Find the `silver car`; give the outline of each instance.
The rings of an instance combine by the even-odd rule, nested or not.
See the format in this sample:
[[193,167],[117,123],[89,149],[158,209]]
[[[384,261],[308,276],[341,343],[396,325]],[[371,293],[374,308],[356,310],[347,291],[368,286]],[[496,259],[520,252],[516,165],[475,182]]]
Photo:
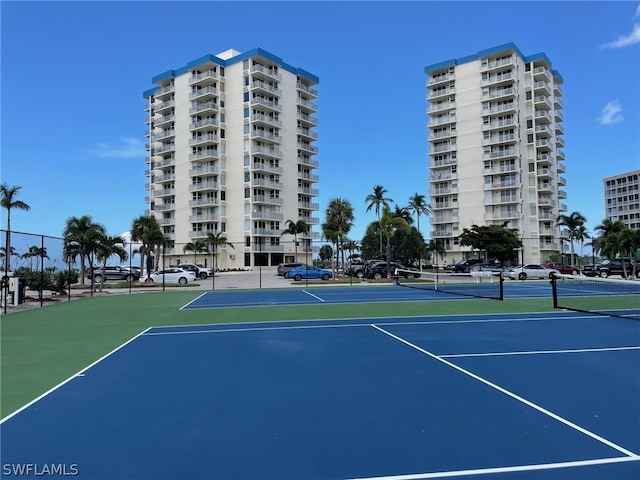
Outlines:
[[511,279],[517,279],[521,280],[532,279],[551,279],[554,274],[559,275],[559,270],[551,269],[539,264],[529,264],[527,265],[513,267],[509,269],[505,276]]

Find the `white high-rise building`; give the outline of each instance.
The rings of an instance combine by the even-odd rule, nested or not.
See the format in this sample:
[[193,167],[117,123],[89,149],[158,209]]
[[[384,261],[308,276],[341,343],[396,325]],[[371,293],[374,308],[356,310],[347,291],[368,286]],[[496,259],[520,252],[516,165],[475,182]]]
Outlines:
[[[313,172],[318,168],[316,140],[317,106],[316,76],[299,68],[293,67],[269,52],[257,48],[243,53],[233,50],[199,58],[176,70],[170,70],[153,78],[154,88],[145,92],[148,130],[148,212],[157,219],[171,244],[165,252],[165,263],[194,261],[194,251],[184,251],[184,245],[206,242],[209,235],[223,235],[235,248],[225,245],[217,246],[217,266],[222,269],[272,265],[295,260],[296,251],[302,261],[311,251],[312,230],[297,236],[297,247],[291,235],[282,235],[288,220],[303,220],[311,226],[319,224],[319,219],[312,215],[320,208],[313,200],[319,193],[315,186],[319,177]],[[210,253],[196,256],[197,261],[206,264],[212,261]]]
[[561,188],[566,186],[563,148],[562,79],[545,54],[523,55],[514,44],[506,44],[462,58],[450,60],[426,67],[428,96],[429,179],[432,214],[430,218],[431,238],[442,244],[447,252],[447,262],[458,261],[472,256],[471,248],[459,246],[459,236],[466,227],[500,224],[517,229],[525,247],[518,256],[528,263],[543,263],[561,251],[560,234],[556,220],[568,208],[561,202],[567,195]]
[[622,221],[628,228],[640,230],[640,170],[603,178],[606,218],[612,221]]

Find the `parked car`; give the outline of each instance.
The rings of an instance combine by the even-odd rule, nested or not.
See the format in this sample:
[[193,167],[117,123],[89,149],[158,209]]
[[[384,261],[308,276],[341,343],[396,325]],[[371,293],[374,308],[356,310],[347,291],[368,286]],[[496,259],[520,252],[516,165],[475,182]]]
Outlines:
[[546,268],[558,270],[562,274],[579,275],[580,271],[578,267],[569,265],[559,262],[552,262],[545,265]]
[[116,266],[106,266],[104,269],[101,265],[100,267],[95,267],[89,272],[88,277],[96,283],[100,283],[104,280],[124,280],[129,282],[137,280],[140,278],[140,274],[127,268]]
[[298,262],[292,262],[288,263],[282,263],[278,265],[277,270],[277,274],[278,276],[287,277],[287,273],[291,270],[305,265],[304,263]]
[[445,268],[446,271],[453,273],[469,273],[474,265],[482,264],[483,261],[480,259],[466,259],[468,260],[463,260],[454,264],[447,265]]
[[334,277],[330,270],[321,269],[317,267],[310,265],[303,265],[299,267],[292,269],[287,272],[287,278],[291,278],[297,281],[304,279],[317,279],[328,280]]
[[506,276],[512,279],[526,280],[527,279],[541,279],[552,278],[554,274],[559,274],[559,271],[555,269],[550,269],[538,264],[529,264],[522,266],[517,266],[509,269]]
[[205,279],[213,275],[212,269],[199,264],[187,263],[182,263],[178,265],[171,265],[171,267],[180,268],[184,270],[192,271],[196,274],[196,278]]
[[175,267],[171,267],[161,270],[152,273],[148,276],[143,277],[139,280],[142,282],[151,280],[155,283],[174,283],[183,285],[196,280],[196,274],[195,272]]
[[362,261],[353,261],[355,262],[350,262],[345,272],[346,276],[354,276],[360,279],[364,277],[364,271],[365,263]]
[[[626,276],[631,276],[633,271],[634,262],[628,259],[616,259],[614,260],[604,260],[603,262],[593,265],[585,265],[583,268],[583,274],[591,277],[598,276],[602,278],[606,278],[612,275],[619,275],[625,277],[625,268],[626,270]],[[636,272],[636,277],[640,279],[640,272],[637,267]]]
[[405,278],[419,278],[419,271],[396,262],[391,262],[388,267],[387,262],[379,262],[371,265],[366,272],[366,278],[373,279],[378,279],[387,278],[387,272],[390,271],[390,275],[394,275],[396,268],[403,271],[399,275]]

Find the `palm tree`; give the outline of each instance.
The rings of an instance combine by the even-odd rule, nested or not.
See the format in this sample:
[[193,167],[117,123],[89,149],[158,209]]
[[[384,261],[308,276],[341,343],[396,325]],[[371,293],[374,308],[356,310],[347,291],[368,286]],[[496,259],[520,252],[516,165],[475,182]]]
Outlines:
[[598,225],[593,229],[599,233],[598,238],[594,240],[598,250],[607,258],[613,259],[619,254],[617,237],[626,227],[622,221],[613,221],[609,219],[604,219],[601,224]]
[[446,250],[442,242],[437,240],[431,239],[427,245],[425,249],[429,258],[431,258],[432,253],[436,262],[436,268],[438,263],[438,255],[442,261],[446,254]]
[[33,264],[32,259],[35,257],[40,257],[43,259],[49,259],[49,256],[47,255],[47,251],[46,247],[30,246],[27,252],[22,255],[21,258],[30,260],[30,267],[33,271]]
[[409,198],[409,202],[407,207],[411,213],[416,214],[417,220],[417,229],[420,234],[420,216],[422,215],[429,216],[431,213],[431,207],[426,201],[426,197],[422,194],[416,193]]
[[[128,259],[128,253],[124,247],[126,242],[121,236],[112,236],[105,234],[100,236],[96,252],[96,256],[97,260],[102,262],[103,272],[106,272],[107,260],[114,255],[118,256],[121,262]],[[106,275],[102,275],[100,283],[100,292],[102,291]]]
[[76,257],[80,257],[80,270],[81,284],[84,285],[85,281],[85,262],[89,260],[89,267],[92,268],[94,257],[98,247],[100,238],[106,234],[106,230],[101,224],[95,223],[89,215],[85,215],[80,217],[71,217],[67,219],[65,228],[63,232],[64,241],[63,252],[64,257],[68,262],[75,261]]
[[[379,185],[374,185],[373,190],[373,194],[370,194],[364,199],[367,204],[366,212],[369,212],[373,207],[377,217],[378,222],[380,222],[380,214],[382,207],[388,207],[394,201],[390,198],[385,197],[387,190],[383,186]],[[379,233],[380,245],[380,257],[382,254],[382,228]]]
[[400,207],[399,205],[395,205],[392,215],[396,217],[403,218],[410,226],[413,222],[413,219],[411,215],[411,213],[408,207]]
[[581,213],[576,211],[571,213],[570,215],[566,215],[562,214],[557,217],[557,225],[560,227],[564,226],[568,234],[570,244],[571,260],[571,266],[574,267],[575,265],[574,244],[573,240],[576,239],[579,228],[585,224],[586,218]]
[[583,253],[584,241],[591,238],[591,236],[588,232],[588,231],[586,227],[587,226],[581,225],[576,230],[574,237],[574,239],[580,242],[580,258],[584,257],[583,256]]
[[[150,260],[155,256],[155,247],[161,245],[165,245],[167,241],[156,218],[152,216],[147,216],[143,215],[133,220],[131,231],[131,240],[142,244],[138,251],[141,257],[140,262],[141,270],[144,271],[146,266],[147,275],[149,275],[151,270],[154,266]],[[147,255],[147,262],[143,261]]]
[[350,202],[346,199],[339,197],[330,200],[325,212],[325,222],[322,228],[326,238],[332,240],[336,246],[336,266],[339,262],[341,246],[345,236],[353,226],[354,218],[353,208]]
[[306,221],[302,220],[295,221],[288,219],[285,224],[286,224],[287,228],[283,231],[282,236],[287,234],[295,236],[294,237],[295,261],[298,261],[297,249],[298,245],[297,234],[303,234],[308,232],[309,226]]
[[199,240],[195,240],[194,242],[190,242],[186,243],[183,247],[183,252],[191,251],[194,252],[194,264],[197,264],[197,253],[208,253],[209,251],[208,245],[207,241]]
[[229,246],[235,250],[234,244],[228,242],[226,237],[222,231],[217,233],[209,233],[207,237],[207,242],[211,245],[214,258],[214,267],[213,272],[217,271],[217,247],[222,246]]
[[[640,248],[640,231],[626,228],[616,235],[618,251],[621,257],[627,257],[631,260],[635,258],[636,251]],[[636,268],[636,262],[633,263],[632,278],[635,278]],[[626,262],[622,262],[625,277],[628,277],[626,270]]]
[[[29,211],[31,207],[24,202],[16,199],[16,197],[22,188],[21,186],[10,186],[6,183],[0,184],[0,207],[7,209],[7,224],[6,233],[5,252],[11,252],[10,238],[11,224],[11,210],[14,209]],[[10,257],[9,262],[5,262],[5,272],[9,270]]]
[[[8,262],[4,263],[3,264],[3,271],[8,270],[10,269],[11,259],[11,257],[20,257],[20,256],[19,252],[18,254],[15,248],[11,246],[9,251],[9,255]],[[4,262],[7,257],[6,251],[8,250],[4,247],[0,247],[0,257],[3,261]]]
[[[379,225],[387,240],[386,253],[386,261],[389,266],[391,262],[391,241],[397,230],[402,230],[407,233],[411,231],[411,225],[403,218],[392,214],[391,209],[386,205],[383,209]],[[387,278],[391,277],[392,273],[390,268],[387,268]]]

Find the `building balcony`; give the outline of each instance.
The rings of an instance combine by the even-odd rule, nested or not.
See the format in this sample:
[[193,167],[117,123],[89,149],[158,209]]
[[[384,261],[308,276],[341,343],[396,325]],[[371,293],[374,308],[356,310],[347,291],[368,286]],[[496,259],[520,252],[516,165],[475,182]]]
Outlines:
[[276,190],[283,190],[283,183],[278,181],[272,180],[268,178],[251,178],[251,186],[256,187],[265,187]]
[[204,100],[214,98],[218,96],[219,92],[217,88],[211,85],[205,87],[199,88],[195,91],[191,92],[189,95],[189,100]]
[[190,239],[205,239],[209,237],[209,235],[215,235],[219,232],[218,231],[214,229],[207,230],[203,229],[203,230],[190,231],[189,230],[188,235]]
[[164,197],[171,196],[175,195],[177,189],[173,188],[166,188],[156,189],[154,188],[152,196],[157,198],[160,197]]
[[174,210],[175,208],[175,204],[173,203],[158,203],[160,204],[155,204],[153,208],[154,211],[167,211]]
[[430,181],[438,182],[441,181],[457,179],[458,178],[457,173],[452,172],[449,170],[435,170],[430,173],[429,177]]
[[535,66],[532,72],[533,74],[534,80],[539,81],[547,81],[547,82],[551,81],[551,78],[549,70],[544,66]]
[[489,145],[507,143],[513,143],[518,140],[515,134],[501,134],[497,135],[492,135],[488,138],[482,140],[482,145]]
[[447,159],[443,159],[435,160],[431,159],[430,164],[430,168],[444,167],[454,165],[458,164],[457,163],[457,159],[449,158],[445,158]]
[[278,127],[282,127],[282,122],[276,118],[268,115],[254,113],[251,118],[253,122],[262,123],[271,126]]
[[158,218],[157,221],[160,226],[175,225],[176,221],[175,218],[171,217],[173,218]]
[[558,189],[558,198],[561,199],[565,199],[567,198],[567,194],[566,191]]
[[250,73],[254,74],[258,74],[267,78],[267,79],[271,79],[282,80],[282,75],[275,70],[264,66],[259,64],[251,65]]
[[219,205],[219,202],[217,198],[210,197],[206,197],[208,198],[193,199],[189,201],[188,205],[195,208],[198,207],[211,207]]
[[538,168],[536,171],[537,177],[542,179],[543,178],[555,178],[555,172],[552,168],[548,167],[544,167],[542,168]]
[[482,59],[480,69],[481,72],[484,72],[494,70],[501,70],[510,68],[516,65],[515,61],[513,57],[509,57],[507,58],[503,58],[491,60],[489,59]]
[[314,188],[301,186],[297,186],[297,193],[311,196],[315,197],[319,196],[319,190]]
[[188,81],[188,85],[209,85],[215,83],[219,78],[218,73],[212,70],[204,72],[191,76]]
[[218,120],[215,118],[206,118],[199,121],[189,124],[189,128],[191,131],[195,131],[203,129],[209,127],[214,126],[218,126]]
[[558,186],[566,186],[566,178],[558,174],[557,179]]
[[159,114],[174,107],[175,107],[175,100],[170,100],[157,104],[153,104],[153,109],[156,114]]
[[171,181],[175,181],[176,176],[173,172],[168,174],[156,175],[154,178],[154,182],[157,183],[162,183]]
[[490,198],[485,198],[484,203],[486,205],[496,205],[515,204],[513,203],[521,204],[521,196],[516,193],[515,194],[505,195],[494,195]]
[[438,112],[442,112],[456,108],[456,102],[454,101],[448,101],[444,102],[430,103],[427,113],[432,114]]
[[534,131],[537,137],[542,136],[552,136],[553,132],[549,124],[536,124],[535,127]]
[[161,132],[152,135],[151,140],[154,141],[159,141],[163,139],[175,136],[175,129],[168,129]]
[[514,157],[519,155],[519,150],[514,148],[500,150],[486,154],[483,154],[482,157],[483,160],[490,160],[503,158]]
[[252,220],[283,220],[285,216],[281,213],[274,212],[262,210],[254,210],[251,216]]
[[313,168],[319,168],[319,161],[309,158],[305,158],[304,156],[298,155],[297,159],[298,163],[309,166]]
[[556,158],[559,163],[558,164],[558,171],[561,173],[566,173],[566,169],[565,169],[564,165],[560,166],[560,162],[562,162],[565,160],[565,156],[564,151],[560,150],[556,150]]
[[543,182],[538,184],[537,188],[538,192],[543,193],[555,193],[556,191],[556,187],[551,184],[547,182]]
[[541,196],[539,197],[538,198],[538,203],[539,205],[543,205],[548,207],[552,207],[557,205],[557,203],[553,198],[545,196]]
[[155,161],[153,161],[153,168],[158,169],[173,166],[175,165],[175,158],[176,157],[172,156],[171,157],[165,158]]
[[254,129],[251,133],[251,138],[256,140],[263,139],[271,142],[280,143],[282,142],[282,136],[260,129]]
[[297,206],[299,209],[315,211],[319,210],[319,205],[318,203],[314,203],[307,201],[297,201]]
[[447,72],[448,73],[439,73],[441,74],[430,75],[428,82],[428,85],[433,85],[444,82],[455,80],[455,73],[451,73]]
[[434,229],[432,232],[432,237],[436,238],[451,237],[453,236],[453,229],[449,228],[447,229]]
[[482,86],[495,85],[502,83],[514,81],[516,78],[514,74],[510,72],[506,72],[501,74],[494,74],[489,76],[489,78],[482,80],[481,83]]
[[217,149],[206,149],[208,150],[203,150],[199,152],[191,154],[188,157],[190,161],[197,160],[214,160],[219,158],[219,153]]
[[155,99],[158,100],[164,100],[168,98],[171,94],[175,92],[175,85],[166,85],[168,86],[163,86],[161,87],[153,93]]
[[556,124],[555,127],[555,131],[556,135],[563,135],[565,132],[564,127],[560,124]]
[[539,121],[545,121],[549,123],[551,123],[553,120],[549,110],[535,110],[534,116],[536,120],[536,124]]
[[533,86],[534,92],[537,95],[551,95],[551,91],[549,82],[541,81],[536,81]]
[[484,220],[508,220],[519,219],[521,215],[518,210],[504,210],[506,211],[501,211],[489,213],[484,213]]
[[215,101],[212,100],[204,102],[192,102],[192,106],[189,110],[189,114],[195,115],[196,114],[204,114],[216,112],[219,110],[219,104]]
[[483,173],[495,174],[514,173],[520,171],[520,167],[515,164],[511,164],[503,165],[497,164],[499,165],[492,165],[490,169],[485,169]]
[[155,127],[159,127],[161,128],[166,125],[170,123],[175,121],[175,114],[168,114],[170,115],[166,115],[153,118],[153,122]]
[[430,101],[438,98],[455,94],[456,91],[455,87],[450,87],[448,86],[443,88],[430,89],[426,99]]
[[188,192],[201,192],[211,190],[215,190],[219,189],[219,183],[212,181],[208,181],[189,185]]
[[264,172],[268,174],[277,174],[279,175],[284,173],[283,167],[272,165],[268,163],[264,162],[253,162],[251,167],[252,171],[257,172]]
[[558,243],[550,242],[546,242],[542,239],[539,243],[539,249],[542,251],[552,251],[556,252],[559,251],[559,245]]
[[319,182],[319,177],[318,175],[302,172],[297,172],[297,178],[300,179],[306,180],[312,183],[316,183]]
[[445,139],[456,136],[456,130],[454,129],[447,129],[443,131],[433,132],[432,130],[428,137],[428,140],[431,141],[436,140]]
[[272,101],[262,97],[258,96],[251,98],[250,104],[253,106],[258,106],[264,109],[271,110],[277,112],[282,112],[282,106]]
[[313,140],[317,140],[318,138],[318,133],[311,130],[307,128],[299,127],[297,129],[297,134],[301,136],[309,138]]
[[454,151],[457,149],[457,144],[454,140],[449,142],[440,142],[432,144],[428,152],[430,154],[435,154]]
[[310,113],[314,113],[317,112],[318,108],[317,104],[314,103],[302,97],[298,97],[296,102],[298,106],[299,106]]
[[517,106],[515,102],[509,102],[504,104],[496,105],[491,105],[482,109],[482,115],[486,115],[499,114],[506,112],[513,111],[515,112],[517,110]]
[[535,144],[536,148],[546,148],[552,150],[553,148],[553,143],[548,139],[536,139]]
[[260,236],[279,236],[283,235],[281,230],[262,228],[253,228],[251,231],[252,234]]
[[516,124],[515,119],[511,118],[511,119],[502,120],[492,119],[489,123],[483,124],[482,130],[485,131],[496,129],[502,129],[506,127],[513,126]]
[[251,154],[258,154],[279,159],[283,157],[283,153],[279,149],[266,147],[267,146],[252,145],[251,150]]
[[484,186],[484,190],[496,190],[510,188],[515,188],[520,186],[520,185],[519,181],[515,180],[510,180],[508,181],[494,182],[490,184],[485,184]]
[[261,92],[268,95],[272,94],[281,97],[282,95],[282,90],[273,85],[258,79],[255,79],[251,84],[251,90],[259,93]]
[[207,133],[209,134],[198,135],[189,139],[189,146],[195,146],[199,145],[201,146],[209,144],[217,144],[219,140],[217,134],[213,133]]
[[453,204],[452,203],[448,201],[443,201],[445,202],[436,202],[436,203],[432,205],[432,210],[436,210],[451,209]]
[[282,206],[284,202],[282,198],[273,197],[265,195],[254,195],[253,198],[253,203],[258,204],[262,204],[275,205]]
[[499,99],[505,97],[511,97],[515,95],[515,89],[511,87],[507,87],[509,88],[502,88],[492,89],[489,91],[488,98],[492,100]]
[[194,223],[208,222],[215,221],[219,221],[221,216],[217,213],[205,213],[203,214],[191,215],[188,217],[188,221]]
[[556,148],[561,148],[565,146],[565,144],[564,140],[561,136],[557,136],[556,139]]
[[549,97],[545,95],[536,95],[534,98],[534,104],[536,108],[545,108],[550,110],[553,109],[553,105]]
[[318,124],[318,119],[307,114],[303,112],[298,111],[297,114],[297,119],[307,123],[308,124],[312,126],[317,126]]
[[306,93],[311,96],[315,97],[319,96],[317,90],[313,88],[298,81],[296,85],[296,88]]
[[160,154],[172,152],[175,152],[175,143],[165,143],[160,146],[154,149],[154,154]]
[[438,116],[433,116],[429,118],[428,127],[430,128],[442,126],[456,123],[456,117],[455,112],[449,112],[449,114],[442,115]]
[[204,165],[200,166],[194,167],[189,170],[189,176],[201,176],[209,174],[219,174],[219,167],[216,165]]
[[314,154],[318,154],[319,152],[319,148],[308,143],[302,142],[297,142],[297,147],[298,149],[308,153]]

